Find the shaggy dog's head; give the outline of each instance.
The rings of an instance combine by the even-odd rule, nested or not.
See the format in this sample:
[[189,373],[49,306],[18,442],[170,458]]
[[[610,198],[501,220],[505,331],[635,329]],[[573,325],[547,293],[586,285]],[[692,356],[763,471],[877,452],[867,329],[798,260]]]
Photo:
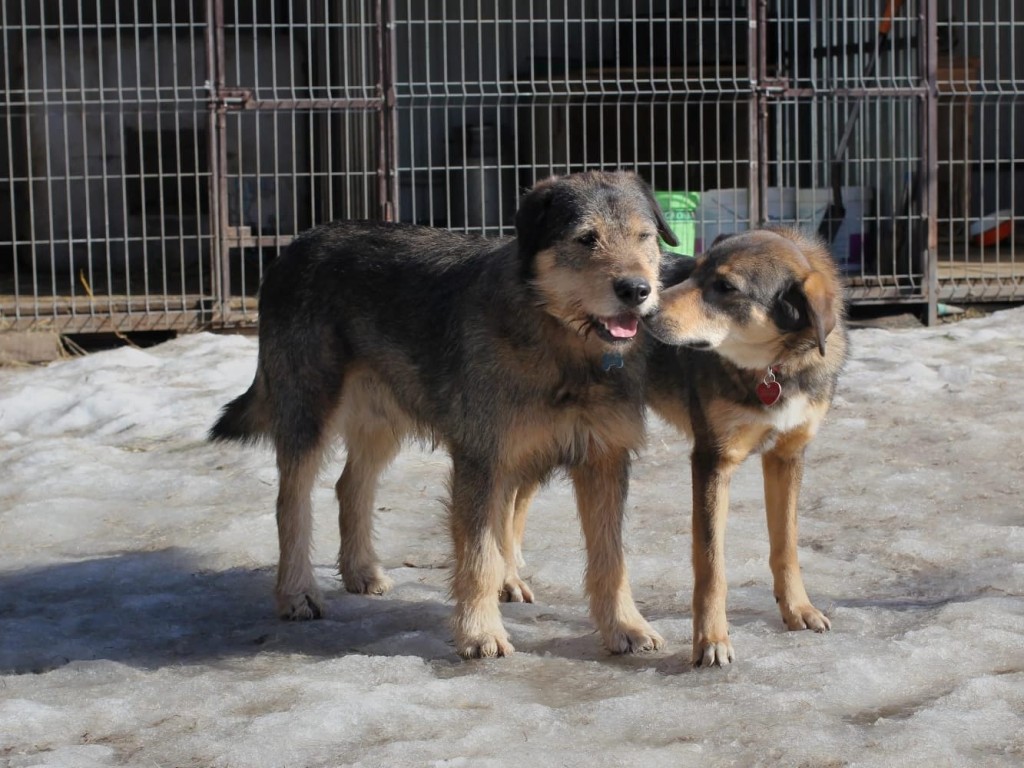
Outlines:
[[545,311],[582,336],[594,334],[609,346],[627,345],[636,337],[640,320],[658,307],[660,251],[659,236],[673,246],[677,242],[648,186],[638,175],[626,172],[588,172],[550,178],[537,184],[522,200],[516,218],[517,242],[524,275],[535,287]]

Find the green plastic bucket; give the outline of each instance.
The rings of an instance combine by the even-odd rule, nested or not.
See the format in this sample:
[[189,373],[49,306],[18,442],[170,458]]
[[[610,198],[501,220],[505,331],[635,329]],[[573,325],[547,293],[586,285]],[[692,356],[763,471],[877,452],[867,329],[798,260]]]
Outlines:
[[666,243],[663,247],[666,251],[691,257],[695,256],[695,216],[701,197],[699,192],[669,191],[655,191],[655,197],[661,208],[670,228],[679,242],[677,246],[669,247]]

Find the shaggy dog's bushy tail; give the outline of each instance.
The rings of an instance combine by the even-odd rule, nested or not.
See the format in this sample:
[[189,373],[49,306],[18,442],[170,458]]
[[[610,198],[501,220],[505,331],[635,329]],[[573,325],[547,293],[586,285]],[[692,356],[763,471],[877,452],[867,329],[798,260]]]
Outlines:
[[208,439],[212,441],[233,441],[245,443],[257,443],[268,437],[270,424],[264,406],[257,379],[247,391],[224,406],[219,418],[209,431]]

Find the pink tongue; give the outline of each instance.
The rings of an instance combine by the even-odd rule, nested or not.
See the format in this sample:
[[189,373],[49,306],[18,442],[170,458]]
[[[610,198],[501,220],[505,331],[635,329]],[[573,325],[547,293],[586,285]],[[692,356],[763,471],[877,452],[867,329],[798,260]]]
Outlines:
[[615,338],[631,338],[636,335],[638,326],[638,320],[636,316],[629,314],[621,314],[621,315],[609,318],[604,318],[602,321],[611,336]]

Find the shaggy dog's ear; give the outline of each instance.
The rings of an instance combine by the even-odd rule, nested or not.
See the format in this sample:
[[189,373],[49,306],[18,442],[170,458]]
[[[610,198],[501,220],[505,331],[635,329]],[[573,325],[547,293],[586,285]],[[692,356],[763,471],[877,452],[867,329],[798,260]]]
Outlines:
[[664,242],[673,247],[679,244],[678,238],[672,230],[665,217],[661,206],[657,201],[650,187],[641,177],[634,174],[635,183],[638,185],[647,202],[655,221],[658,233]]
[[519,253],[524,259],[528,259],[546,246],[549,239],[551,226],[547,216],[554,193],[554,189],[559,177],[552,176],[537,183],[521,199],[515,218],[515,222]]
[[710,246],[711,249],[718,244],[734,236],[735,233],[723,233],[716,236]]

